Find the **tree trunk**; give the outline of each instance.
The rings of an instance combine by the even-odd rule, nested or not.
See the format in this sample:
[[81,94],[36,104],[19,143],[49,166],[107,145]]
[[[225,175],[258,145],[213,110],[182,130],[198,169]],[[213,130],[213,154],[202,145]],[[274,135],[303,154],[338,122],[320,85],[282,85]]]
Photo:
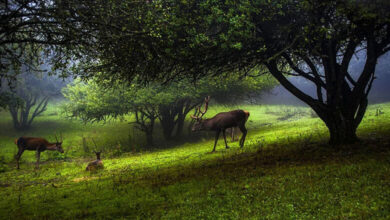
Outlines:
[[176,137],[178,137],[182,136],[184,125],[185,119],[185,115],[181,114],[178,115],[177,124]]
[[149,125],[145,132],[146,133],[147,145],[150,147],[154,146],[153,134],[155,121],[155,118],[152,117],[151,116]]
[[153,132],[148,131],[144,133],[146,134],[147,145],[149,147],[150,147],[154,146],[153,133]]
[[174,119],[173,119],[169,117],[165,117],[167,118],[163,118],[163,120],[160,120],[161,125],[163,130],[163,135],[166,140],[171,140],[172,138],[172,134],[175,126]]
[[172,139],[172,135],[175,125],[175,116],[176,114],[174,110],[174,106],[173,106],[167,105],[169,106],[160,106],[159,111],[159,117],[160,123],[162,127],[163,131],[163,135],[166,140],[170,140]]
[[331,120],[325,122],[328,128],[330,134],[330,138],[329,142],[331,145],[352,144],[357,142],[358,140],[356,133],[356,127],[353,122],[350,122],[346,120],[344,120],[340,117],[341,118]]

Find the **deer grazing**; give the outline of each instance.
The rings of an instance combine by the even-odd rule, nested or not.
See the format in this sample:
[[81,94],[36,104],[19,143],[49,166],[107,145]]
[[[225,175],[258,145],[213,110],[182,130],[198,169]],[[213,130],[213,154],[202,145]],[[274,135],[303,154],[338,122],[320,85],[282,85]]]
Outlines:
[[250,114],[248,111],[240,110],[235,110],[228,112],[222,112],[209,119],[201,119],[208,110],[208,103],[210,99],[210,96],[205,98],[205,106],[203,111],[198,107],[197,111],[199,115],[195,114],[190,117],[197,121],[193,126],[192,131],[211,130],[216,131],[214,147],[212,151],[213,152],[215,151],[218,139],[221,131],[222,131],[224,138],[226,148],[228,149],[229,147],[226,140],[226,129],[229,128],[238,127],[242,133],[242,136],[239,143],[241,148],[244,146],[245,139],[247,134],[247,130],[245,126],[246,121],[247,121]]
[[34,151],[36,151],[36,158],[37,156],[36,166],[37,170],[39,168],[40,154],[42,152],[47,150],[54,151],[58,151],[62,153],[64,153],[64,151],[62,147],[62,134],[61,135],[61,139],[59,142],[57,136],[58,135],[55,135],[56,141],[55,143],[51,143],[47,141],[47,140],[43,138],[31,137],[21,137],[15,140],[15,144],[16,144],[18,148],[18,152],[15,157],[15,158],[17,162],[17,169],[19,169],[19,161],[21,156],[25,150]]
[[[97,158],[95,161],[93,161],[89,162],[86,168],[86,171],[95,171],[99,169],[103,169],[104,168],[103,163],[101,160],[100,154],[101,156],[101,151],[97,151],[93,150],[93,151],[95,154]],[[92,140],[95,146],[95,149],[97,149],[97,146],[93,138]]]

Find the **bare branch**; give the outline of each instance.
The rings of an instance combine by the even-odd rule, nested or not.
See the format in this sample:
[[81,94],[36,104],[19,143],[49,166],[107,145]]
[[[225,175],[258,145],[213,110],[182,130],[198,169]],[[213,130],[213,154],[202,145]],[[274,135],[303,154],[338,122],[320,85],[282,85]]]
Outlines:
[[289,65],[298,75],[303,77],[311,81],[317,85],[325,88],[325,84],[324,83],[322,80],[318,78],[318,79],[310,75],[306,72],[302,70],[294,64],[294,63],[291,59],[289,55],[285,54],[283,54],[283,58],[285,58],[285,59]]
[[350,41],[346,47],[343,58],[340,68],[341,68],[340,72],[344,74],[347,73],[349,64],[355,52],[356,46],[357,48],[357,43],[354,41]]

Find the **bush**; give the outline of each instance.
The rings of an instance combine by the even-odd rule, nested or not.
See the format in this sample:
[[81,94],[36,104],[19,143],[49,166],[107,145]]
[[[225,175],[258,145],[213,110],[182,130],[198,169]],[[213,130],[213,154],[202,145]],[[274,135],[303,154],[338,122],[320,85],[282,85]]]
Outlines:
[[55,152],[51,152],[48,156],[49,160],[64,160],[70,158],[67,155],[67,153],[61,153],[57,151],[53,151]]

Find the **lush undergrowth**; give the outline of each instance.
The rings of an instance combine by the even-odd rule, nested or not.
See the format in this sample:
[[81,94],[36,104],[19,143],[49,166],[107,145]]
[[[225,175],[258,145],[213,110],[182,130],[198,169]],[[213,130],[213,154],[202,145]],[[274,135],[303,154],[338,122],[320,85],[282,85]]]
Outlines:
[[[362,140],[359,144],[337,148],[332,148],[326,144],[328,136],[324,125],[308,108],[283,106],[240,106],[251,112],[248,128],[249,132],[244,149],[239,149],[238,142],[230,143],[231,149],[224,149],[223,138],[219,140],[216,153],[212,153],[213,135],[207,135],[191,141],[182,140],[181,144],[165,143],[156,133],[156,149],[150,151],[142,150],[141,134],[134,131],[128,121],[114,121],[104,124],[84,124],[63,119],[56,106],[52,106],[43,116],[38,118],[32,130],[24,133],[14,131],[8,115],[4,112],[0,113],[0,156],[3,168],[0,178],[0,219],[38,219],[47,218],[64,219],[87,218],[145,218],[232,219],[243,218],[290,219],[389,218],[390,212],[390,104],[371,105],[358,131],[358,135]],[[52,152],[43,152],[40,170],[34,170],[34,152],[25,152],[22,158],[21,170],[16,170],[13,155],[17,152],[13,139],[22,135],[51,137],[55,131],[62,132],[64,137],[65,156]],[[93,156],[83,148],[82,137],[94,137],[100,145],[104,145],[106,150],[103,154],[104,170],[94,173],[85,172],[86,164]],[[206,116],[211,116],[219,111],[235,108],[219,107],[210,109]],[[379,109],[385,114],[377,114]]]

